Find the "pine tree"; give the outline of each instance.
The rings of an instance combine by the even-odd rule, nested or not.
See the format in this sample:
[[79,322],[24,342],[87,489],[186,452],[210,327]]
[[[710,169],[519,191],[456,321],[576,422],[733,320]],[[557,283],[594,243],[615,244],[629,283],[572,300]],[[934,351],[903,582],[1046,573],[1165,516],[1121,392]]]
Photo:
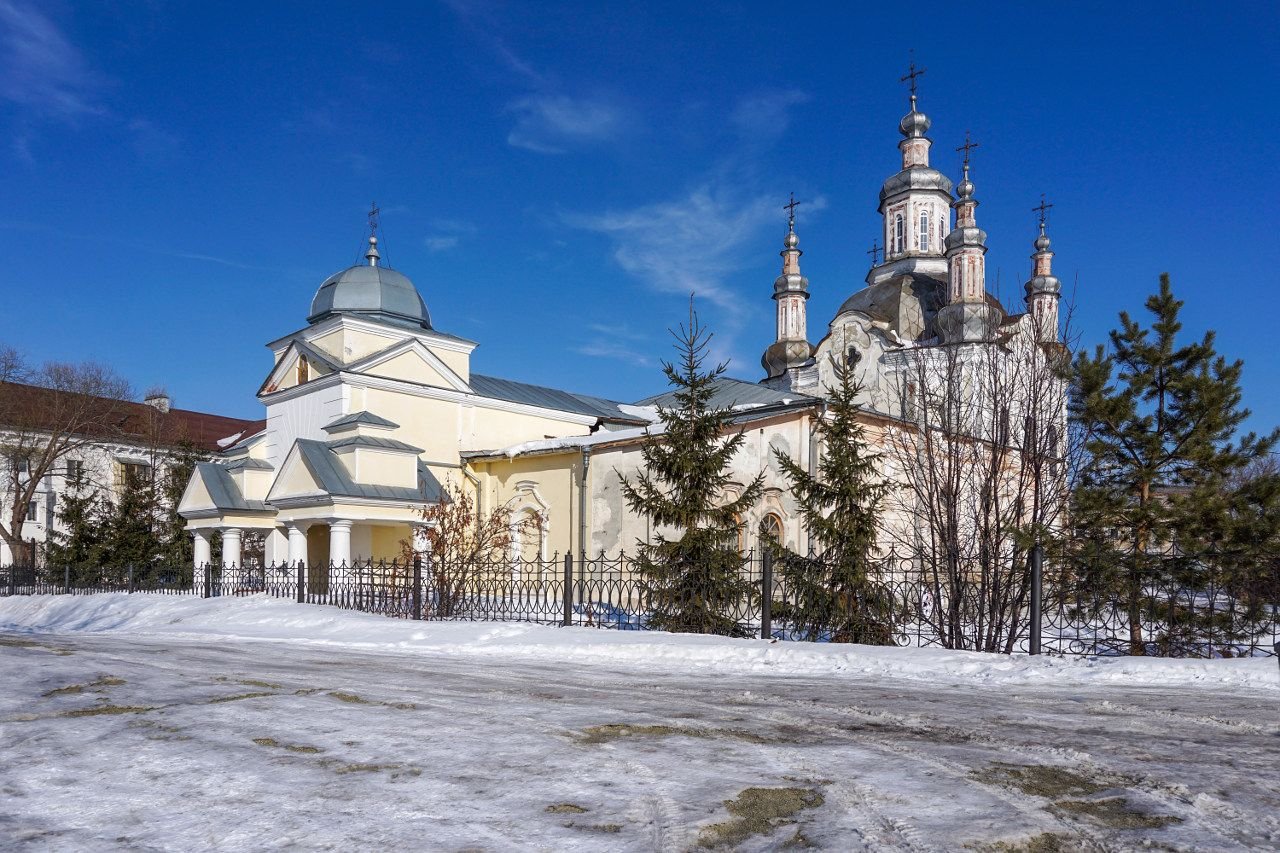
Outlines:
[[[1112,330],[1110,354],[1100,345],[1092,357],[1083,353],[1077,358],[1071,404],[1072,416],[1083,433],[1088,457],[1073,499],[1073,516],[1091,563],[1099,568],[1089,581],[1116,587],[1128,609],[1131,654],[1146,654],[1143,626],[1145,592],[1151,584],[1172,581],[1195,584],[1204,581],[1202,560],[1170,560],[1163,553],[1174,543],[1183,554],[1206,544],[1200,536],[1212,510],[1223,523],[1229,502],[1209,498],[1223,493],[1231,478],[1280,441],[1280,430],[1261,438],[1252,432],[1232,441],[1250,411],[1241,406],[1241,361],[1229,362],[1215,352],[1212,330],[1197,342],[1178,345],[1180,301],[1174,298],[1167,273],[1161,276],[1160,290],[1144,303],[1154,320],[1148,330],[1122,311],[1119,330]],[[1168,486],[1186,495],[1165,495]]]
[[716,381],[728,368],[723,363],[708,372],[703,369],[712,336],[699,322],[691,301],[689,323],[672,332],[680,356],[678,365],[664,361],[663,368],[676,400],[674,408],[658,407],[664,434],[648,436],[641,449],[645,467],[634,482],[622,477],[622,491],[632,511],[651,519],[656,532],[653,543],[641,543],[636,567],[650,605],[649,623],[659,630],[744,636],[748,633],[734,612],[754,600],[756,588],[741,572],[748,559],[736,550],[741,517],[758,501],[763,485],[763,472],[732,501],[724,502],[725,490],[732,478],[730,463],[744,441],[742,432],[726,436],[732,421],[732,412],[710,407]]
[[801,518],[819,553],[805,556],[774,546],[781,552],[777,566],[787,592],[787,599],[774,605],[774,612],[804,639],[871,644],[892,644],[887,600],[868,575],[875,545],[881,504],[889,486],[878,479],[876,468],[877,455],[869,451],[859,416],[861,408],[856,399],[862,388],[855,378],[856,353],[853,358],[834,363],[836,384],[828,388],[827,416],[817,420],[814,428],[824,452],[816,476],[775,448],[775,457],[789,481]]

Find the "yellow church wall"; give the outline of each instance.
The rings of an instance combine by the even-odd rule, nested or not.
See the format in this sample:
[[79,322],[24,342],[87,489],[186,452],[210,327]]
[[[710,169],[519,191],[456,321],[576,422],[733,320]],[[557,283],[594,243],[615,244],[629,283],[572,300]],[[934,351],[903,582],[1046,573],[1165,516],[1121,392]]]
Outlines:
[[399,429],[389,432],[388,436],[423,449],[422,459],[455,463],[459,460],[456,433],[459,404],[453,401],[424,398],[378,388],[367,388],[364,393],[364,409],[401,425]]
[[483,513],[505,504],[517,513],[531,508],[545,518],[547,543],[546,554],[576,552],[579,514],[578,478],[581,466],[580,453],[577,449],[560,453],[486,461],[476,466],[481,482]]
[[411,528],[407,525],[393,527],[380,525],[371,527],[371,558],[375,560],[390,560],[403,558],[402,542],[411,539]]
[[470,373],[469,368],[470,354],[434,347],[428,344],[427,348],[465,381],[469,381]]
[[367,388],[363,394],[364,409],[387,418],[400,425],[390,436],[422,448],[422,458],[427,461],[458,463],[460,450],[492,449],[536,439],[588,434],[590,426],[556,418],[488,408],[467,403],[418,397],[378,388]]
[[365,448],[358,448],[351,454],[339,454],[345,459],[354,458],[354,476],[357,482],[389,486],[412,487],[417,485],[417,472],[416,457],[406,453],[393,453]]
[[450,388],[454,387],[450,381],[435,368],[428,364],[418,352],[408,351],[369,369],[369,374],[443,388]]
[[502,448],[526,441],[590,434],[590,425],[555,418],[529,414],[510,412],[479,406],[468,406],[463,413],[463,420],[459,438],[462,450],[489,450]]

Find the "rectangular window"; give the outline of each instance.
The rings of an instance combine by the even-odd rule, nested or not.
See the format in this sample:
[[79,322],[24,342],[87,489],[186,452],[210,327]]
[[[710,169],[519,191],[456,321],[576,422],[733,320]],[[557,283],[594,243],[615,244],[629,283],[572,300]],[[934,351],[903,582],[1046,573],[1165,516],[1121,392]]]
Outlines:
[[27,509],[26,521],[31,522],[36,522],[38,519],[38,501],[29,501]]
[[149,479],[151,468],[148,464],[125,462],[121,464],[121,479],[120,483],[121,487],[134,486],[144,485]]
[[84,466],[83,461],[71,459],[66,461],[66,479],[73,482],[78,482],[84,477]]

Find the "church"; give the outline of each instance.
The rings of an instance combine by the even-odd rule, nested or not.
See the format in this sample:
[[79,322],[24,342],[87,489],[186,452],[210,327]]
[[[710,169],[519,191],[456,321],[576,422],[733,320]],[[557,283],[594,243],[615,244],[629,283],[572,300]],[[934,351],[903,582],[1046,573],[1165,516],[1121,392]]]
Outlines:
[[[211,536],[220,532],[224,565],[239,565],[246,535],[262,537],[264,562],[337,564],[401,557],[424,505],[438,500],[447,479],[474,491],[481,514],[501,504],[536,523],[520,525],[511,557],[549,560],[554,554],[616,554],[649,539],[653,531],[624,504],[620,479],[638,470],[642,442],[661,431],[656,409],[672,400],[664,393],[629,404],[470,372],[470,356],[478,344],[437,329],[421,294],[407,276],[382,264],[376,234],[369,236],[366,262],[335,273],[318,286],[304,327],[269,343],[274,362],[257,393],[266,410],[266,426],[198,466],[179,506],[195,541],[196,565],[209,564]],[[810,341],[806,310],[809,295],[792,203],[773,292],[777,335],[764,351],[758,380],[721,378],[713,403],[734,412],[733,428],[748,436],[733,465],[743,487],[764,471],[765,497],[742,524],[741,549],[751,549],[764,534],[800,551],[810,547],[775,455],[780,452],[813,471],[822,455],[812,429],[840,360],[854,360],[863,395],[866,434],[872,445],[921,430],[933,379],[949,364],[992,363],[1003,373],[1058,346],[1060,282],[1054,275],[1043,201],[1022,312],[1008,312],[986,288],[986,233],[978,226],[976,186],[969,176],[972,143],[965,141],[963,175],[957,184],[930,164],[930,120],[917,106],[914,67],[909,112],[899,121],[901,169],[884,181],[878,197],[884,253],[840,307],[816,343]],[[1065,392],[1058,386],[1048,408],[1065,416]],[[956,384],[972,397],[979,385],[966,373]],[[896,477],[891,455],[884,456],[884,478]],[[983,433],[982,416],[959,429]],[[887,523],[908,530],[912,519],[901,516]],[[1007,409],[986,419],[1011,417]]]

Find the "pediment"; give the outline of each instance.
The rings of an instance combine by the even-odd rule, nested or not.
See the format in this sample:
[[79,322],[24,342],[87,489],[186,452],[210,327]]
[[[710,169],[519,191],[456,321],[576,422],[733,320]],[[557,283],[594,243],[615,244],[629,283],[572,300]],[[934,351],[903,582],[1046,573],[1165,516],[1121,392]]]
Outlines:
[[328,493],[309,466],[296,442],[289,452],[268,492],[267,502],[272,503],[276,501],[300,498],[324,496]]
[[350,372],[438,387],[448,388],[465,393],[471,393],[471,387],[438,356],[418,340],[410,338],[346,366]]
[[293,340],[286,348],[258,390],[258,396],[262,396],[293,387],[332,373],[341,367],[325,354],[300,340]]

